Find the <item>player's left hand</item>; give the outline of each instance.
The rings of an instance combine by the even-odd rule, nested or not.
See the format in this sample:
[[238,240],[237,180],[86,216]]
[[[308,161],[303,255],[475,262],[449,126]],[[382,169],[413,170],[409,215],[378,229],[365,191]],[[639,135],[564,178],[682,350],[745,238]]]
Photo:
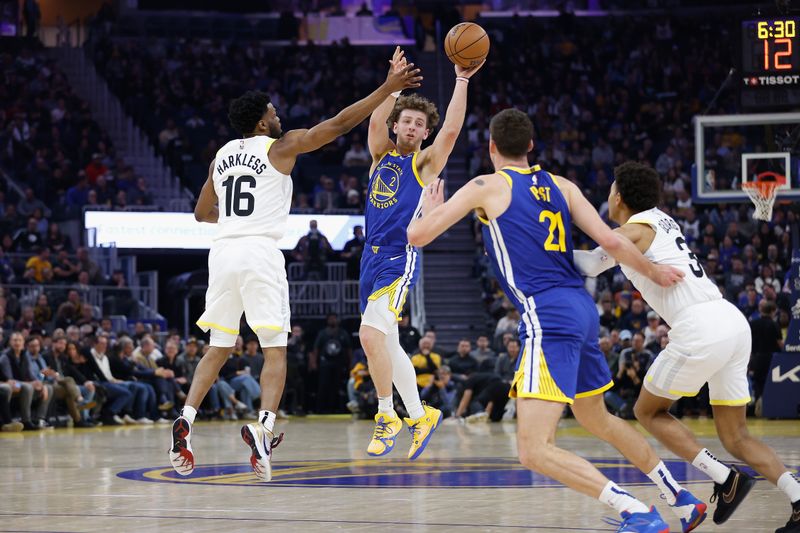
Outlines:
[[654,265],[653,273],[650,277],[655,282],[662,287],[670,287],[682,281],[685,275],[683,271],[674,267],[666,265]]
[[456,76],[459,77],[471,78],[477,71],[481,69],[486,62],[485,58],[481,63],[473,67],[469,68],[465,68],[459,65],[454,65],[455,69]]
[[430,213],[434,209],[440,205],[442,205],[444,201],[443,197],[444,193],[444,181],[438,177],[435,181],[426,187],[423,194],[422,211],[422,215],[423,217]]

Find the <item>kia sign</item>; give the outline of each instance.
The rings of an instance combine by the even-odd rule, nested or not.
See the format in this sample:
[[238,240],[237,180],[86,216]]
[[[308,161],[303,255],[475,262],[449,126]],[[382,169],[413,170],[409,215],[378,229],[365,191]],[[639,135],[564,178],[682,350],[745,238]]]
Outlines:
[[763,396],[763,416],[767,418],[782,418],[793,419],[800,418],[800,357],[795,353],[775,353],[772,358],[770,369],[766,381]]
[[[84,227],[93,233],[88,240],[91,246],[102,247],[113,246],[126,249],[209,249],[216,231],[214,224],[196,222],[193,213],[86,211],[84,215]],[[353,237],[353,226],[364,226],[364,215],[307,215],[293,214],[289,216],[285,234],[278,244],[281,249],[290,250],[295,247],[299,239],[309,231],[309,221],[317,220],[319,231],[326,236],[334,249],[341,250],[347,241]]]

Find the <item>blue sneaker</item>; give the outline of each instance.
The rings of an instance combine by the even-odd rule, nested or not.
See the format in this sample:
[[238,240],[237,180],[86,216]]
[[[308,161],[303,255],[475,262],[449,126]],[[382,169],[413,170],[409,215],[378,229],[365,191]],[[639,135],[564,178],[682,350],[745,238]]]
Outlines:
[[677,495],[675,504],[671,506],[674,513],[680,520],[683,533],[687,533],[693,530],[703,522],[707,515],[707,505],[686,490],[681,490]]
[[622,521],[606,519],[608,524],[620,526],[616,533],[670,533],[669,526],[662,518],[653,505],[648,512],[633,513],[621,512]]

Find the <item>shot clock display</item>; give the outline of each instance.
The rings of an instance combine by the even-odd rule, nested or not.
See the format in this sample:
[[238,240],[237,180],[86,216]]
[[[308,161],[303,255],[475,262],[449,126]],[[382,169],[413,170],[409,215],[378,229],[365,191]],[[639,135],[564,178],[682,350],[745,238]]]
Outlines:
[[750,20],[742,22],[742,38],[741,99],[743,107],[782,109],[800,107],[800,20],[796,18],[783,18],[779,19]]

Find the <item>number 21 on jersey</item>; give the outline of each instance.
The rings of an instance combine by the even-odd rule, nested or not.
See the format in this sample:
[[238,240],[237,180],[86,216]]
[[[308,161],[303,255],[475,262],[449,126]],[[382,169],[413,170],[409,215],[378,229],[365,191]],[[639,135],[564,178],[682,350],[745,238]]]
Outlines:
[[541,210],[539,218],[539,222],[549,222],[549,234],[544,244],[544,249],[547,251],[566,252],[565,231],[562,215],[560,211],[555,212],[547,210]]

